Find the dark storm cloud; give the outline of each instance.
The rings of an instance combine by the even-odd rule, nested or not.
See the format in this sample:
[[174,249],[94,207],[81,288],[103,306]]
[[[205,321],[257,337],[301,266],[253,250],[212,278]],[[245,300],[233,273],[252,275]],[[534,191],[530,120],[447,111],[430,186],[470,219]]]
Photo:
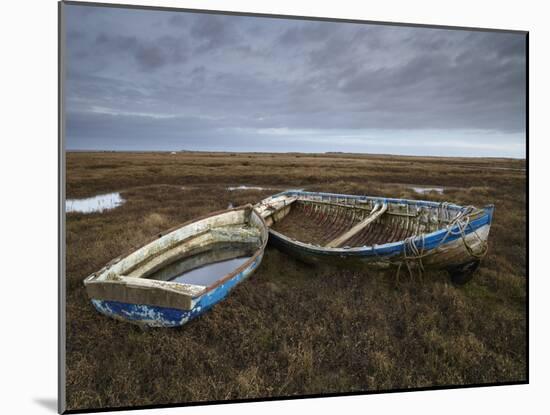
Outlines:
[[186,60],[188,52],[186,47],[187,43],[185,38],[177,38],[173,36],[165,35],[155,38],[146,40],[140,39],[134,35],[130,36],[117,34],[113,35],[102,32],[95,37],[95,42],[77,56],[79,58],[88,58],[93,59],[98,57],[109,57],[109,59],[119,59],[122,57],[132,57],[141,70],[153,70],[161,67],[169,63],[181,63]]
[[170,36],[163,36],[151,42],[141,45],[135,50],[134,56],[137,62],[143,70],[154,70],[170,63],[174,64],[183,63],[187,58],[188,53],[185,39],[177,38]]
[[228,45],[234,45],[240,43],[239,34],[234,24],[226,18],[214,15],[204,15],[194,21],[190,31],[191,36],[196,40],[199,45],[197,49],[199,51],[206,51],[219,48]]
[[286,46],[294,46],[297,44],[302,44],[306,42],[321,42],[331,35],[331,27],[319,22],[312,22],[308,25],[304,26],[294,26],[289,28],[283,32],[278,39],[281,45]]
[[69,148],[179,149],[187,147],[224,150],[243,149],[322,151],[341,144],[340,151],[404,152],[406,137],[423,137],[426,155],[447,147],[449,154],[524,155],[525,123],[525,36],[515,34],[336,23],[74,6],[67,6],[66,94]]

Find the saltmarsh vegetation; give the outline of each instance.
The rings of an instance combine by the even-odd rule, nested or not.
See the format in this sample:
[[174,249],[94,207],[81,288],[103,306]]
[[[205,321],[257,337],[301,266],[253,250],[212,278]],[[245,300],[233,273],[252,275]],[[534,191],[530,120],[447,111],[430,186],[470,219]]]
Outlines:
[[[320,155],[290,154],[156,153],[67,153],[67,198],[86,197],[109,192],[120,192],[127,202],[114,210],[91,214],[67,214],[67,392],[69,409],[139,405],[432,386],[519,381],[526,379],[526,181],[524,160],[489,159],[453,159],[335,154]],[[297,261],[270,247],[256,273],[214,309],[179,329],[143,329],[99,315],[88,301],[82,280],[117,255],[132,249],[164,230],[210,212],[260,200],[277,190],[227,190],[228,186],[248,185],[283,189],[304,187],[308,190],[449,201],[479,206],[494,202],[496,210],[489,240],[489,252],[472,282],[462,287],[453,287],[444,271],[426,273],[421,280],[403,275],[397,283],[394,272],[376,272],[368,269],[316,268]],[[445,187],[444,193],[415,194],[412,185]]]

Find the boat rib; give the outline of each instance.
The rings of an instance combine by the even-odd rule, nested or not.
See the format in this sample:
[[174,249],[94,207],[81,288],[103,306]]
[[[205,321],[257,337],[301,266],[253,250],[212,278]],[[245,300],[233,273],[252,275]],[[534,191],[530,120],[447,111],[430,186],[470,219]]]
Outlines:
[[354,236],[358,233],[363,230],[377,219],[386,212],[387,208],[387,204],[386,203],[382,204],[377,204],[374,208],[370,215],[365,219],[347,231],[331,241],[324,247],[330,248],[334,248],[342,246],[345,242]]

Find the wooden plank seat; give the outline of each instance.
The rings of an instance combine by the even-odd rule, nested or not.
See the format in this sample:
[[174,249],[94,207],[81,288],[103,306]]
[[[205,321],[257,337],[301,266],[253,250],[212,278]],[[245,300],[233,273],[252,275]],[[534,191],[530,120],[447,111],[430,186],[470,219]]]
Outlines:
[[325,247],[330,248],[335,248],[340,247],[347,241],[360,232],[368,226],[386,212],[387,208],[387,204],[386,203],[382,204],[377,204],[369,215],[365,219],[342,234],[330,241]]

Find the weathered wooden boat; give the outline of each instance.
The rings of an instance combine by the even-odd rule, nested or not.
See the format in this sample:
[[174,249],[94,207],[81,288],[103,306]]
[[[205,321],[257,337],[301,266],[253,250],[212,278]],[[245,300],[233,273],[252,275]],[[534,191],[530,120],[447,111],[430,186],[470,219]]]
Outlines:
[[487,250],[487,242],[494,209],[492,205],[481,208],[436,202],[299,191],[286,191],[265,199],[254,206],[270,228],[270,241],[288,253],[306,262],[328,262],[333,264],[340,261],[350,264],[366,264],[382,267],[397,266],[398,272],[404,264],[409,271],[429,267],[446,269],[456,284],[462,284],[470,280]]
[[152,241],[127,255],[115,259],[100,270],[84,280],[88,295],[96,309],[107,316],[145,326],[169,327],[180,326],[201,314],[226,297],[232,288],[253,273],[261,261],[268,238],[268,230],[264,220],[251,205],[212,214],[187,223],[160,235]]

